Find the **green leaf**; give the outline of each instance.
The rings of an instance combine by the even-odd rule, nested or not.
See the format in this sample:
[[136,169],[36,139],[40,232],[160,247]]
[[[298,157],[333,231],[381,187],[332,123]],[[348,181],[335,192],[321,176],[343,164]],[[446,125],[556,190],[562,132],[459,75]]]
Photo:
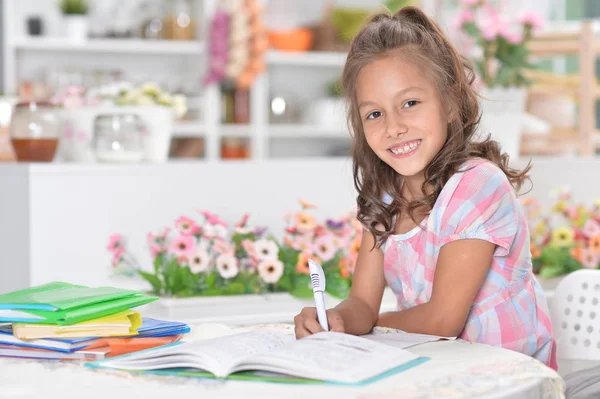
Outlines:
[[213,289],[216,287],[218,272],[214,271],[212,271],[206,275],[206,280],[205,280],[208,290]]
[[311,283],[310,276],[302,274],[303,275],[297,275],[294,281],[294,287],[290,294],[295,297],[305,299],[312,298],[313,294]]
[[331,273],[328,275],[326,275],[326,291],[333,296],[340,299],[345,299],[349,296],[350,290],[350,281],[342,277],[339,273]]
[[138,274],[145,280],[150,283],[152,287],[152,291],[154,295],[159,295],[159,296],[163,294],[163,290],[162,283],[159,278],[155,275],[144,271],[138,270]]

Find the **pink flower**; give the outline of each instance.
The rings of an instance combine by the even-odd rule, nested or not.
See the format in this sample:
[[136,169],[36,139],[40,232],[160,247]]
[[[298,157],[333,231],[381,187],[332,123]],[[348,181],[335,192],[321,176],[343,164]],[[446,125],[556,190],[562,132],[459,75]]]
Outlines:
[[113,267],[117,267],[121,261],[122,259],[122,255],[124,254],[125,250],[123,247],[118,247],[113,251],[113,255],[112,262]]
[[165,252],[165,248],[164,248],[161,246],[154,244],[150,244],[150,251],[153,258],[155,258],[160,254]]
[[600,223],[593,219],[588,219],[583,228],[583,233],[587,238],[591,238],[596,236],[600,236]]
[[179,231],[182,234],[188,236],[188,235],[192,235],[199,231],[199,227],[196,223],[196,222],[189,218],[184,216],[181,216],[175,223],[176,227]]
[[118,234],[114,234],[109,237],[109,243],[107,247],[108,250],[114,253],[115,252],[119,249],[123,248],[124,250],[124,239],[122,235]]
[[316,239],[314,245],[313,250],[316,256],[317,256],[324,261],[330,260],[335,256],[336,250],[332,237],[328,235],[324,235]]
[[457,29],[462,29],[465,24],[471,22],[475,21],[475,15],[472,10],[468,9],[463,9],[459,14],[453,24],[456,30]]
[[194,240],[191,236],[187,236],[181,235],[174,239],[171,244],[169,250],[173,253],[178,257],[186,256],[191,256],[194,252],[195,248],[194,247]]
[[256,254],[254,243],[250,240],[242,240],[241,244],[243,248],[246,252],[251,258],[256,259],[257,257],[257,252]]
[[531,26],[531,28],[535,30],[539,29],[543,26],[544,22],[543,17],[539,14],[532,11],[527,11],[525,12],[519,16],[519,21],[523,24]]
[[582,263],[585,268],[594,269],[596,269],[600,263],[600,255],[596,253],[595,253],[589,248],[584,248],[582,251]]
[[510,31],[505,31],[507,32],[503,32],[502,36],[510,43],[515,45],[518,44],[522,43],[523,39],[523,35],[521,33]]
[[213,213],[206,211],[202,210],[198,210],[198,212],[204,216],[208,224],[214,224],[221,225],[225,227],[227,226],[227,223],[223,221],[220,217]]
[[214,242],[213,246],[213,250],[219,254],[228,255],[234,255],[234,249],[232,245],[228,242],[222,239],[217,238]]

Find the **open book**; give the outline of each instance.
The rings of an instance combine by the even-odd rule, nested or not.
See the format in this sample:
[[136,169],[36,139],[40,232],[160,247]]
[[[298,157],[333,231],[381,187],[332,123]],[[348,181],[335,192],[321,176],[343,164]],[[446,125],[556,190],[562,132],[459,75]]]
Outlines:
[[[279,377],[284,378],[294,378],[349,384],[363,384],[403,369],[415,366],[426,360],[403,349],[386,345],[364,338],[341,333],[323,332],[297,340],[289,332],[274,330],[257,330],[227,336],[191,342],[175,344],[87,364],[89,367],[118,369],[133,371],[152,370],[183,375],[212,376],[219,378],[234,378],[239,373],[247,379],[249,375],[275,380]],[[201,374],[199,370],[211,374]]]

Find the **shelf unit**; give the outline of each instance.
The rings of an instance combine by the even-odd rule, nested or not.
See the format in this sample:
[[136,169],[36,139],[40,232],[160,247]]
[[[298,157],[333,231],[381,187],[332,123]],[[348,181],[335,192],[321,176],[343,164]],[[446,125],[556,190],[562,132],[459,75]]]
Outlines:
[[[272,81],[274,74],[284,73],[288,82],[299,81],[298,77],[316,76],[308,83],[315,85],[314,81],[323,81],[322,75],[340,74],[347,54],[339,52],[283,52],[270,50],[264,55],[268,70],[256,79],[250,91],[250,123],[245,125],[221,124],[221,96],[219,85],[201,86],[201,76],[196,83],[202,120],[185,120],[177,122],[173,129],[173,138],[200,138],[204,140],[204,151],[206,160],[213,161],[220,159],[221,139],[229,136],[249,139],[251,156],[254,160],[272,157],[271,150],[273,139],[292,149],[300,143],[309,147],[317,153],[322,150],[320,140],[349,145],[349,137],[346,126],[328,127],[298,124],[271,125],[269,112],[271,95],[274,90],[281,88],[283,84]],[[31,68],[32,63],[42,65],[49,57],[75,63],[99,61],[104,65],[109,62],[116,64],[126,58],[132,62],[145,62],[144,66],[157,65],[162,59],[177,60],[187,64],[195,63],[204,68],[208,63],[206,43],[201,40],[193,41],[146,40],[140,39],[103,39],[91,38],[84,42],[71,42],[62,37],[28,37],[23,30],[25,14],[20,0],[1,0],[3,18],[2,23],[5,42],[3,54],[4,88],[6,93],[14,93],[25,61]],[[209,27],[211,18],[217,5],[217,0],[194,0],[198,17],[204,30]],[[43,5],[41,10],[28,10],[42,13],[55,5]],[[206,38],[206,31],[198,35]],[[265,5],[269,0],[262,0]]]
[[92,39],[82,42],[70,42],[58,37],[40,38],[18,37],[13,44],[17,51],[34,51],[59,52],[112,53],[174,55],[178,54],[185,55],[201,55],[204,50],[203,42],[197,41],[148,40],[138,39]]
[[541,143],[549,154],[563,153],[566,148],[575,147],[582,156],[590,157],[595,155],[598,144],[598,132],[596,128],[596,102],[600,97],[600,88],[596,81],[595,66],[596,57],[600,54],[600,39],[596,37],[595,32],[597,28],[593,21],[586,20],[581,22],[579,27],[575,31],[565,32],[549,32],[537,35],[528,46],[531,54],[538,57],[545,57],[561,55],[579,55],[579,72],[580,82],[579,87],[575,88],[570,87],[562,89],[532,89],[530,95],[561,95],[568,94],[577,95],[579,102],[579,127],[575,130],[560,131],[556,130],[547,137],[539,136],[525,136],[525,142]]

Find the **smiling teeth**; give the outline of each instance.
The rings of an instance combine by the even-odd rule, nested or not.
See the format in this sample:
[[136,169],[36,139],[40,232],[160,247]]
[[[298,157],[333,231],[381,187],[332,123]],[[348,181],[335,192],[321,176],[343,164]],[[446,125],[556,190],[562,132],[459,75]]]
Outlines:
[[418,142],[414,142],[408,143],[401,147],[397,147],[391,150],[391,152],[397,155],[404,154],[409,152],[413,150],[418,146]]

